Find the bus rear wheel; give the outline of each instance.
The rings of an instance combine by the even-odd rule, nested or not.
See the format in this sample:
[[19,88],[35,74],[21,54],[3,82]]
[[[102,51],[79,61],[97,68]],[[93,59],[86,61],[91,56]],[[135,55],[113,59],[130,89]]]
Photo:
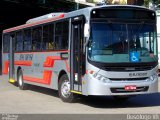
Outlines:
[[58,92],[59,96],[63,102],[70,102],[68,103],[74,102],[75,98],[74,94],[70,92],[70,83],[67,75],[65,74],[61,76],[58,84]]
[[17,79],[18,85],[21,90],[23,90],[27,89],[27,85],[23,82],[23,73],[21,69],[19,70],[17,76],[18,74]]

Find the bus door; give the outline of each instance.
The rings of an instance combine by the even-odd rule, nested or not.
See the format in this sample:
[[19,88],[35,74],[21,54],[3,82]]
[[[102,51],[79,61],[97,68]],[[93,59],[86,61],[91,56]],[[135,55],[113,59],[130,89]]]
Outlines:
[[15,45],[14,47],[15,39],[15,34],[10,34],[10,37],[9,44],[10,42],[9,47],[9,82],[12,82],[10,83],[15,82],[14,79],[14,51]]
[[83,30],[84,22],[84,18],[83,16],[79,16],[79,17],[72,18],[71,23],[71,36],[70,57],[70,73],[71,71],[70,75],[71,89],[72,90],[76,91],[81,92],[82,81],[82,77],[84,69],[84,65],[85,61],[84,62],[83,47]]

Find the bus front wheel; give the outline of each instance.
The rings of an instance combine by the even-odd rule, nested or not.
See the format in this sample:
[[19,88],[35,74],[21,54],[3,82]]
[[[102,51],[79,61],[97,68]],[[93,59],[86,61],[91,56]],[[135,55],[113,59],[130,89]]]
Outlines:
[[18,73],[17,80],[19,88],[22,90],[24,90],[28,87],[27,86],[23,81],[23,73],[21,69],[18,71]]
[[75,98],[74,94],[70,92],[70,83],[67,75],[65,74],[61,76],[58,84],[58,92],[59,96],[63,102],[70,102],[68,103],[74,102]]

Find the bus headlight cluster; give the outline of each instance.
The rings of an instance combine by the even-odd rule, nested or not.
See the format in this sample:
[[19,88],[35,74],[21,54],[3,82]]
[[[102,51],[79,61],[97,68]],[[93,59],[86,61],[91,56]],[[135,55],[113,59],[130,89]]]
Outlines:
[[106,77],[100,74],[96,73],[93,75],[94,78],[99,80],[100,81],[104,83],[107,83],[111,81]]
[[149,77],[148,81],[153,81],[157,79],[158,79],[158,75],[157,74],[153,74],[153,75]]

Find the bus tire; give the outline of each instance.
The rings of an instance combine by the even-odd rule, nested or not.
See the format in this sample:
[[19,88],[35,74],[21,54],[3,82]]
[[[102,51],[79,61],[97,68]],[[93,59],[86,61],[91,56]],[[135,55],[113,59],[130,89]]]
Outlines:
[[70,83],[67,75],[65,74],[61,76],[58,84],[58,92],[59,96],[63,102],[67,102],[70,103],[74,102],[75,98],[74,94],[70,92]]
[[27,89],[27,85],[23,82],[23,73],[21,69],[18,71],[18,73],[17,80],[19,89],[23,90]]

